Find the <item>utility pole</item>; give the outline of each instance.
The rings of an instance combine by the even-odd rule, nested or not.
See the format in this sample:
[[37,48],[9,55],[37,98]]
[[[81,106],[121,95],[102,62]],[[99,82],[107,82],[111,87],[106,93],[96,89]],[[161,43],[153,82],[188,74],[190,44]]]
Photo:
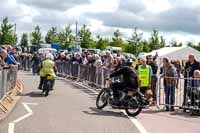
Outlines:
[[13,38],[14,36],[13,40],[13,44],[14,46],[16,42],[17,44],[16,39],[17,35],[16,34],[16,22],[14,25],[14,31],[13,35],[14,33]]
[[76,20],[76,38],[75,36],[76,41],[76,45],[78,45],[78,22]]

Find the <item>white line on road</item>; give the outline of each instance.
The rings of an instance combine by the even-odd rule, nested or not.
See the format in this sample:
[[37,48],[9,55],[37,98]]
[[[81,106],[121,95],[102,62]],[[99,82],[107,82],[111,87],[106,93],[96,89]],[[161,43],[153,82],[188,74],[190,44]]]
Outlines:
[[140,133],[149,133],[147,131],[137,119],[133,117],[129,117],[124,110],[121,110],[121,112],[123,112],[135,126],[136,126]]
[[[122,111],[135,126],[136,126],[140,133],[149,133],[147,131],[137,119],[132,117],[129,117],[124,110],[121,110],[121,113]],[[76,84],[91,91],[95,94],[99,94],[98,93],[96,90],[92,90],[92,89],[79,83],[74,82],[74,84]]]
[[13,123],[9,123],[8,133],[14,133],[14,129],[15,123],[11,122]]
[[17,123],[28,117],[32,115],[32,113],[29,113],[19,118],[12,122]]
[[28,105],[39,105],[36,103],[22,103],[26,110],[27,110],[28,114],[24,115],[10,123],[9,122],[8,133],[14,133],[15,128],[15,124],[19,122],[32,115],[33,115],[33,112]]

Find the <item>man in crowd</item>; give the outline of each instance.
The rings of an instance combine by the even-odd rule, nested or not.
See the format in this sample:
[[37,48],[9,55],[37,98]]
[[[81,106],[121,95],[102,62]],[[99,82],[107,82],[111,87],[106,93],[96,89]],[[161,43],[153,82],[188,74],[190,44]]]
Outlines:
[[153,74],[153,72],[151,66],[150,66],[146,64],[146,60],[147,59],[144,58],[140,59],[141,66],[140,64],[138,67],[138,82],[141,93],[143,93],[145,95],[147,91],[151,89],[151,78]]
[[[191,53],[188,57],[188,61],[185,66],[184,70],[184,74],[183,72],[185,78],[193,78],[194,71],[196,70],[200,70],[200,63],[197,61],[196,60],[194,55],[192,54]],[[191,80],[185,80],[184,85],[184,100],[183,105],[187,104],[186,103],[186,97],[188,94],[188,89],[190,85],[187,83]],[[184,108],[184,112],[186,111]]]
[[157,74],[158,66],[154,60],[153,59],[152,55],[149,55],[145,58],[147,59],[147,63],[150,67],[151,66],[153,73],[151,80],[151,87],[153,94],[153,101],[156,102],[157,101],[156,96],[157,89],[156,91],[157,87]]
[[166,111],[174,111],[175,95],[176,80],[177,76],[176,68],[170,63],[168,58],[163,58],[163,66],[164,64],[163,72],[164,82],[165,98],[165,104],[167,105],[166,107]]
[[12,54],[12,47],[10,46],[8,46],[7,49],[4,50],[7,50],[7,55],[4,61],[6,61],[4,62],[10,66],[10,67],[14,67],[12,66],[17,65],[17,61],[16,60]]
[[81,55],[80,53],[76,53],[75,56],[72,57],[70,61],[74,64],[82,64],[82,60]]
[[4,61],[7,56],[7,51],[1,48],[0,49],[0,67],[4,67],[5,66],[5,62]]
[[57,58],[56,60],[57,60],[61,62],[69,61],[65,55],[64,51],[63,53],[62,51]]
[[86,66],[87,65],[91,65],[92,66],[95,62],[95,60],[94,55],[88,55],[88,56],[87,60],[88,58]]
[[90,53],[86,52],[83,52],[82,55],[83,63],[85,66],[88,62],[88,54]]
[[39,70],[40,59],[39,54],[35,53],[34,54],[34,55],[31,61],[32,63],[32,69],[33,75],[38,74]]

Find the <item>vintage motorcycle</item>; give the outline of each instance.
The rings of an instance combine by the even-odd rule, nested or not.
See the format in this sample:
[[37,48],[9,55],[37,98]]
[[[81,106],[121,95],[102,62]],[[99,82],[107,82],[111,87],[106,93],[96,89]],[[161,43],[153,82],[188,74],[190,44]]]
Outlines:
[[118,91],[119,97],[120,95],[119,99],[121,104],[117,106],[112,104],[114,102],[115,102],[113,98],[113,90],[111,88],[112,84],[110,80],[110,84],[109,87],[102,89],[98,95],[96,101],[96,105],[98,109],[102,109],[108,105],[109,105],[115,109],[124,109],[126,113],[130,116],[134,117],[138,115],[142,110],[145,106],[149,104],[149,102],[145,99],[143,94],[136,89],[127,88],[123,88],[125,89],[121,91]]

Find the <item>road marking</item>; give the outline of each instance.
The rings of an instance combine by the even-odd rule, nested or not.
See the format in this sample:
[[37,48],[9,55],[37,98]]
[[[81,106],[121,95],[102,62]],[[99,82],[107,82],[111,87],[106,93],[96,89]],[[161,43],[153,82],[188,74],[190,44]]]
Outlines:
[[29,116],[33,115],[33,112],[28,105],[39,105],[36,103],[22,103],[26,110],[27,110],[28,114],[24,115],[10,123],[9,122],[8,133],[14,133],[15,128],[15,124],[25,119],[26,118],[31,117]]
[[14,129],[15,123],[11,122],[13,123],[9,123],[8,133],[14,133]]
[[121,110],[121,112],[123,112],[135,126],[136,126],[140,133],[149,133],[147,131],[137,119],[133,117],[128,116],[124,110]]
[[[121,112],[125,114],[130,121],[134,124],[139,131],[141,133],[149,133],[147,131],[137,119],[133,117],[129,117],[124,110],[120,110]],[[99,93],[95,90],[93,90],[90,88],[81,84],[82,83],[72,82],[75,84],[87,89],[91,91],[95,94],[97,94]]]
[[29,113],[19,118],[12,122],[17,123],[28,117],[32,115],[32,113]]

